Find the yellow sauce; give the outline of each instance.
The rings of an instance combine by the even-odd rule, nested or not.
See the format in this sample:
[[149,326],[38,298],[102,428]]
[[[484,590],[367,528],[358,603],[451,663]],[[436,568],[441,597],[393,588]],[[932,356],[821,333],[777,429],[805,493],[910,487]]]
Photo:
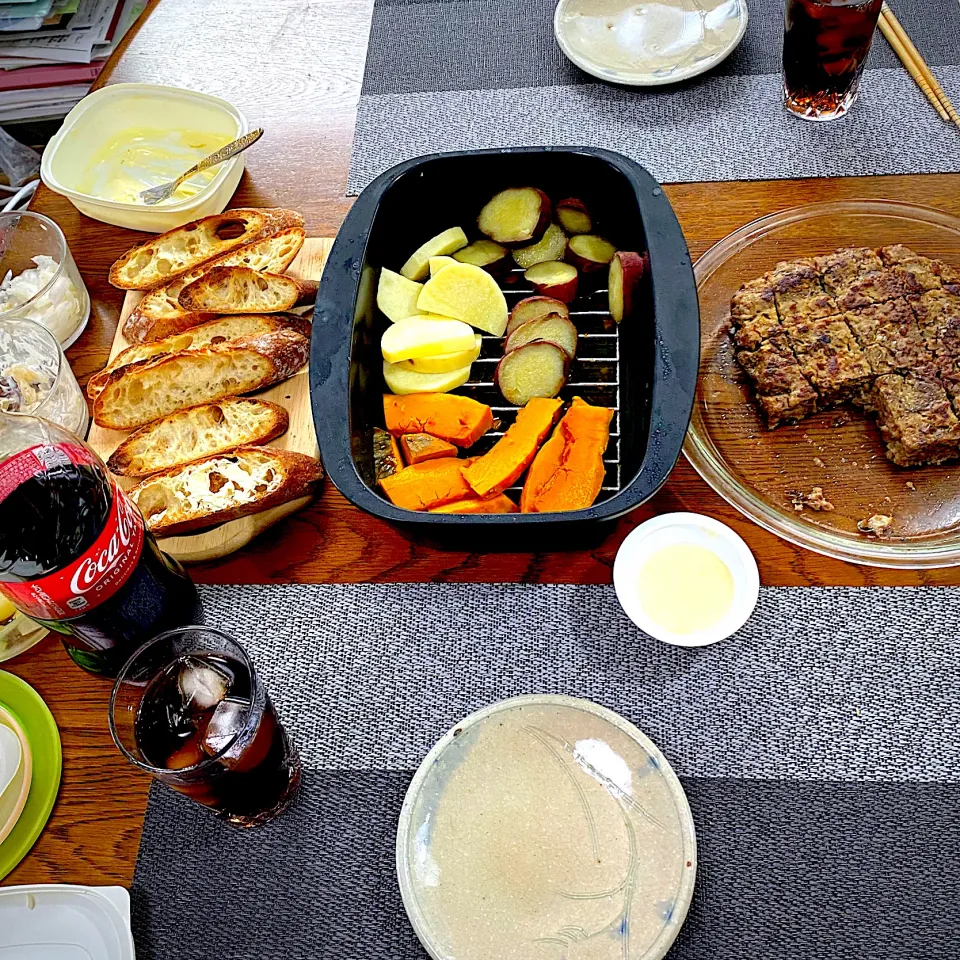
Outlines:
[[651,555],[641,570],[639,578],[639,591],[641,604],[646,614],[656,623],[675,634],[684,635],[705,630],[719,622],[730,610],[734,595],[734,582],[729,568],[716,554],[702,547],[686,542],[665,547]]
[[[121,131],[92,156],[90,168],[77,187],[80,191],[105,200],[128,203],[140,203],[139,195],[141,191],[173,180],[199,161],[234,139],[231,135],[141,127]],[[199,173],[179,186],[166,205],[194,197],[214,178],[220,168],[215,167]]]

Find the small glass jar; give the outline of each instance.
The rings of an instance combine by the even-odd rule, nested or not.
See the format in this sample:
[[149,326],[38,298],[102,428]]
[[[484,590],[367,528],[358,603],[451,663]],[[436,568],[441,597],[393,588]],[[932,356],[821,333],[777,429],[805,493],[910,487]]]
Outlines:
[[48,632],[47,628],[36,623],[20,613],[6,597],[0,595],[0,662],[12,659],[38,643]]
[[0,317],[0,415],[31,415],[55,422],[83,440],[90,420],[87,403],[60,345],[50,331],[32,319]]
[[56,223],[43,215],[29,211],[0,212],[0,317],[21,317],[33,320],[50,330],[64,348],[75,342],[85,326],[90,315],[90,298],[62,232]]

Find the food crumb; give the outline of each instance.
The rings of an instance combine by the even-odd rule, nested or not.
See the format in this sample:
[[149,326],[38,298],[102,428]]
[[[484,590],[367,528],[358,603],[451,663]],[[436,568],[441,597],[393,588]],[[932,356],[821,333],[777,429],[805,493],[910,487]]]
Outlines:
[[813,463],[818,467],[822,469],[826,466],[823,460],[819,457],[815,457]]
[[860,532],[878,537],[882,537],[886,535],[887,531],[893,520],[893,517],[880,514],[876,514],[868,518],[858,522],[857,527]]
[[907,489],[914,491],[917,489],[915,485],[912,481],[907,481],[906,484]]
[[808,495],[796,490],[787,490],[787,496],[797,512],[802,512],[805,507],[818,512],[829,512],[835,509],[834,505],[825,498],[822,487],[814,486]]

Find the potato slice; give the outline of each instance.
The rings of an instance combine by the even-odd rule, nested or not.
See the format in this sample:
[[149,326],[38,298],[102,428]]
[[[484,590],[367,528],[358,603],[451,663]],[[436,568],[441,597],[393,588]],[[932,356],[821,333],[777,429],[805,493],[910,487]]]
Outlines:
[[442,270],[425,284],[418,300],[419,309],[447,317],[451,317],[499,337],[503,335],[507,323],[508,309],[503,293],[491,275],[481,268],[471,264],[458,263]]
[[522,407],[535,397],[551,398],[556,396],[565,384],[569,360],[563,349],[555,343],[539,341],[518,348],[505,355],[497,366],[496,383],[507,402]]
[[569,307],[561,301],[553,298],[541,296],[534,296],[523,299],[516,304],[510,314],[506,331],[509,336],[517,327],[529,320],[542,316],[555,313],[565,317],[569,317]]
[[475,347],[470,350],[453,353],[439,354],[401,361],[399,365],[414,372],[423,373],[446,373],[470,364],[478,358],[482,343],[482,339],[479,334],[475,334]]
[[387,268],[382,268],[377,293],[377,305],[392,323],[422,313],[416,304],[424,285],[411,280]]
[[430,258],[428,262],[429,268],[429,273],[431,278],[442,269],[447,266],[456,264],[458,261],[452,257],[446,256],[437,256]]
[[615,322],[620,323],[625,316],[630,317],[636,309],[639,301],[639,292],[647,273],[647,257],[636,252],[618,251],[610,263],[608,278],[608,297],[610,313]]
[[594,226],[586,204],[578,198],[568,198],[558,202],[555,208],[557,219],[565,231],[569,234],[589,234]]
[[588,273],[604,269],[613,258],[616,252],[616,247],[602,237],[586,234],[572,237],[567,248],[567,259],[583,272]]
[[570,303],[575,299],[578,286],[578,270],[571,264],[559,261],[549,261],[535,265],[524,272],[525,279],[533,285],[538,294],[557,299],[565,303]]
[[563,230],[555,224],[551,224],[548,228],[539,242],[532,245],[515,249],[512,255],[517,265],[525,269],[542,262],[563,259],[567,246],[567,237]]
[[504,348],[505,354],[526,344],[541,340],[555,343],[563,349],[570,361],[575,357],[578,333],[576,327],[568,318],[558,314],[547,314],[549,315],[532,319],[516,328],[506,341]]
[[402,267],[400,273],[408,279],[417,281],[425,279],[428,275],[430,258],[449,255],[466,246],[468,241],[464,231],[459,227],[452,227],[427,241],[414,252]]
[[460,386],[469,379],[471,368],[470,364],[458,369],[443,373],[420,373],[406,369],[399,364],[395,364],[383,361],[383,373],[388,389],[396,395],[403,395],[429,393],[446,393]]
[[381,347],[384,360],[390,363],[439,354],[454,353],[473,349],[475,344],[475,332],[466,324],[458,320],[435,316],[426,315],[406,318],[395,323],[386,330],[381,339]]
[[530,187],[507,189],[495,195],[483,208],[478,218],[479,231],[499,244],[508,245],[526,244],[539,238],[550,222],[551,205],[548,197],[543,191]]

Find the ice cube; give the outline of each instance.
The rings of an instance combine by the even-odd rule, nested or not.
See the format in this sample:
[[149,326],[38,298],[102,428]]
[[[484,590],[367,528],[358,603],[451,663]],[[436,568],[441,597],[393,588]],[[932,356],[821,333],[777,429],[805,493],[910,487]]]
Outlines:
[[204,711],[214,708],[223,701],[228,695],[232,678],[208,662],[194,657],[183,657],[178,678],[178,687],[182,697],[184,709]]
[[[224,699],[216,708],[207,726],[203,739],[203,750],[212,756],[222,752],[234,738],[243,731],[249,715],[250,705],[248,701]],[[244,744],[242,737],[225,755],[224,759],[236,759],[242,752]]]

